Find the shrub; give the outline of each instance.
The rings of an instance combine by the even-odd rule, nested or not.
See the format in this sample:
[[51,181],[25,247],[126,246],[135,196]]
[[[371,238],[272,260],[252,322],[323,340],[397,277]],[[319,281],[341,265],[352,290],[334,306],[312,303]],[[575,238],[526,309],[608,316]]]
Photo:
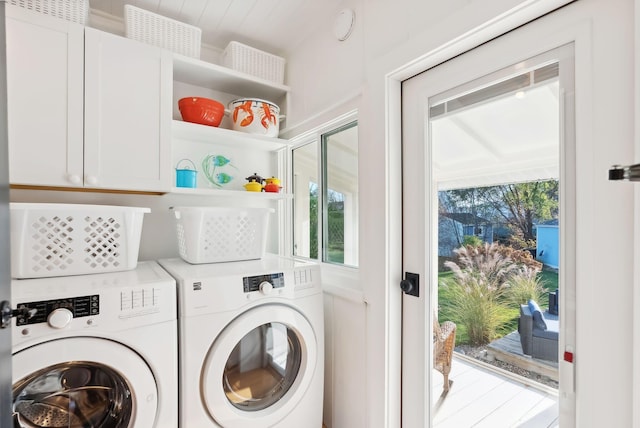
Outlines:
[[504,292],[504,298],[505,302],[513,306],[517,307],[521,304],[525,304],[531,299],[540,302],[546,293],[543,282],[539,276],[537,271],[526,266],[522,266],[519,270],[518,274],[514,275],[505,283]]
[[502,254],[501,245],[484,243],[486,244],[477,247],[469,246],[464,246],[454,250],[456,257],[456,261],[446,262],[445,266],[452,270],[456,279],[462,283],[466,282],[471,278],[477,278],[483,285],[489,289],[498,289],[511,274],[516,267],[510,258],[506,257]]
[[483,245],[484,241],[479,237],[474,235],[465,235],[463,238],[463,246],[466,247],[470,247],[468,246],[474,247],[478,247],[482,245]]
[[478,246],[464,246],[454,250],[456,256],[455,261],[449,261],[445,262],[445,266],[453,271],[456,278],[462,281],[469,276],[480,276],[486,278],[486,284],[490,287],[501,288],[506,281],[510,279],[512,275],[517,275],[521,266],[525,266],[530,269],[539,272],[542,268],[542,263],[533,259],[528,251],[524,250],[517,250],[510,247],[494,243],[490,244],[486,243],[484,245]]
[[500,303],[501,290],[490,287],[482,277],[469,276],[463,281],[450,281],[444,286],[449,300],[446,311],[453,321],[463,326],[468,338],[469,343],[474,346],[488,343],[503,333],[502,328],[510,319],[509,310]]
[[470,344],[479,345],[487,343],[504,333],[512,320],[521,299],[535,298],[539,300],[544,291],[540,282],[537,278],[537,273],[541,270],[542,264],[534,260],[528,251],[518,250],[503,245],[486,243],[479,246],[464,246],[455,250],[455,261],[448,261],[444,263],[454,274],[443,286],[443,296],[449,301],[444,308],[451,320],[464,327],[463,330],[467,333]]
[[529,248],[536,248],[536,240],[532,239],[526,239],[516,234],[512,234],[507,240],[507,244],[508,246],[518,250],[521,250]]

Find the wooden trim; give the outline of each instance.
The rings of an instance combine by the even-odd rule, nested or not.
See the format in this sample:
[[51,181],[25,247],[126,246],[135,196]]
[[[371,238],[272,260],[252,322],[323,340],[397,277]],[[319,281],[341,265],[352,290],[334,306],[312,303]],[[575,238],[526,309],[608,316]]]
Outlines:
[[72,187],[41,186],[10,184],[10,189],[21,190],[34,190],[57,191],[86,192],[84,193],[99,193],[122,194],[149,195],[153,195],[157,196],[166,194],[166,192],[139,191],[127,190],[102,189],[96,188]]

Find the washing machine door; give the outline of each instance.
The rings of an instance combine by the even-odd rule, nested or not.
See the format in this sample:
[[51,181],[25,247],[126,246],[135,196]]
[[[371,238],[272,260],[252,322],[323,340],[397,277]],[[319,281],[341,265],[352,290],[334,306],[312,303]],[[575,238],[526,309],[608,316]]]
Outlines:
[[306,318],[291,307],[273,304],[260,306],[244,313],[228,325],[215,340],[208,352],[202,372],[201,387],[204,403],[212,419],[222,426],[237,428],[264,426],[271,426],[284,419],[298,404],[305,394],[311,382],[318,363],[317,342],[314,330]]
[[93,427],[97,428],[154,427],[157,410],[157,388],[153,374],[143,359],[131,349],[119,343],[106,339],[83,337],[56,339],[13,353],[13,397],[12,406],[14,426],[27,428],[42,427]]

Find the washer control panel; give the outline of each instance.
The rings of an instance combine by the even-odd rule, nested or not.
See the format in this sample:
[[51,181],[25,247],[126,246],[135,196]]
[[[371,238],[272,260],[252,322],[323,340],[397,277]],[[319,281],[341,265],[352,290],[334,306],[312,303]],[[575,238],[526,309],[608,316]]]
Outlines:
[[100,295],[89,295],[85,296],[34,302],[24,303],[17,304],[18,309],[23,308],[34,309],[37,311],[30,317],[23,315],[19,315],[16,320],[17,325],[20,326],[50,322],[50,318],[55,321],[60,316],[57,314],[65,314],[69,313],[75,318],[98,315],[100,312]]
[[243,278],[243,289],[245,293],[257,291],[265,292],[266,288],[264,283],[271,284],[272,289],[282,288],[285,286],[284,275],[281,271],[280,273],[276,273],[263,275],[252,276]]

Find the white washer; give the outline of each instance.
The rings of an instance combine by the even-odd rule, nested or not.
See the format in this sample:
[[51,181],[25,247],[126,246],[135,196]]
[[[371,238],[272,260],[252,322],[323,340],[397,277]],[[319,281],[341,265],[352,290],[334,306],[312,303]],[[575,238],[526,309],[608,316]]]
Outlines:
[[15,317],[12,324],[13,405],[15,427],[137,427],[176,428],[178,419],[177,398],[177,305],[175,280],[155,262],[140,262],[136,269],[123,272],[11,281],[13,308],[29,307],[38,311],[29,319],[24,316]]
[[324,327],[323,302],[318,265],[267,254],[261,260],[191,265],[180,259],[165,259],[158,262],[178,280],[180,364],[179,416],[181,428],[197,427],[252,428],[267,427],[293,428],[322,426],[324,359]]

